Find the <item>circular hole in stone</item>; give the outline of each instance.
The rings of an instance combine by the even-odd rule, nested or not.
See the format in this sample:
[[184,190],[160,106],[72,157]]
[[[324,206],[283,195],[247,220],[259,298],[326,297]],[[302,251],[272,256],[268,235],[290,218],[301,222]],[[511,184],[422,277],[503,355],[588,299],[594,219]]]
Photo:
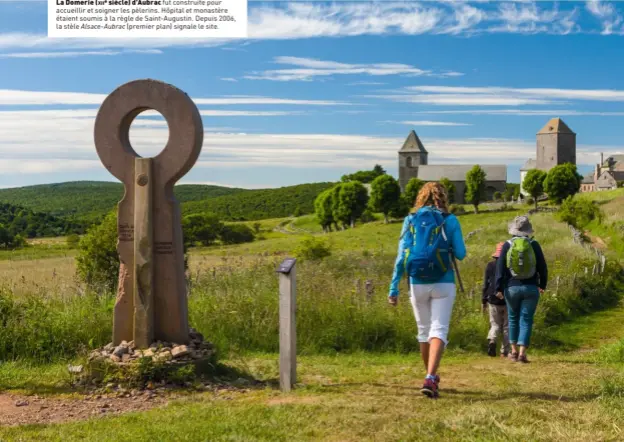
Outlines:
[[137,115],[131,123],[128,136],[130,144],[133,149],[140,157],[147,158],[155,157],[164,149],[168,142],[169,136],[169,127],[163,115],[154,110],[146,110]]

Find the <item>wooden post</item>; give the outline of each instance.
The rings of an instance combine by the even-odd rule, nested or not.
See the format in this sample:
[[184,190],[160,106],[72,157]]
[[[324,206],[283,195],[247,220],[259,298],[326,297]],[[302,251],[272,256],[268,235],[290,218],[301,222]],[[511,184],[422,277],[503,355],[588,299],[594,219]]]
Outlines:
[[280,265],[278,269],[279,277],[279,306],[280,328],[280,387],[283,392],[290,392],[296,381],[296,269],[295,267],[296,259],[292,258],[287,258]]
[[135,266],[134,277],[134,315],[133,336],[135,344],[138,348],[147,348],[152,344],[154,332],[153,285],[153,267],[152,194],[152,158],[135,158],[135,175],[134,198],[135,202],[134,219],[134,262]]

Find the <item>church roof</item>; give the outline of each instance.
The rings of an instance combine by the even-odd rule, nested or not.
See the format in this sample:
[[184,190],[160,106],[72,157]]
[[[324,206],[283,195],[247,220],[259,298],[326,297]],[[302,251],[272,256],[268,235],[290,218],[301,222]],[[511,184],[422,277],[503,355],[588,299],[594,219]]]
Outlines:
[[424,147],[421,141],[418,137],[414,130],[412,130],[407,137],[400,151],[401,152],[417,152],[428,153]]
[[582,184],[594,184],[594,172],[593,172],[586,174],[582,181]]
[[[465,181],[467,172],[475,166],[473,165],[458,165],[451,164],[447,165],[430,165],[418,166],[417,177],[424,181],[438,181],[443,178],[447,178],[451,181]],[[507,181],[507,165],[481,165],[482,169],[486,172],[486,177],[487,181]]]
[[555,134],[553,133],[562,134],[575,134],[560,118],[552,118],[537,134]]
[[526,171],[531,170],[536,168],[536,160],[531,158],[532,159],[528,159],[526,163],[524,165],[520,170],[522,171]]

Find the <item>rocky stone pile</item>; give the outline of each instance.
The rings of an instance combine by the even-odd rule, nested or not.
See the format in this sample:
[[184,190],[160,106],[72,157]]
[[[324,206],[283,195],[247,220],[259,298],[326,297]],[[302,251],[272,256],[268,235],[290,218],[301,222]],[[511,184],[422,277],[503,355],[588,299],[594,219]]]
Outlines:
[[100,361],[108,361],[120,365],[128,365],[136,362],[141,358],[151,358],[154,362],[158,362],[168,364],[184,364],[202,360],[211,359],[215,354],[215,350],[212,344],[204,340],[202,334],[191,329],[190,334],[190,341],[188,345],[181,345],[174,343],[159,341],[154,342],[148,349],[137,349],[133,341],[128,342],[122,341],[117,347],[110,343],[101,349],[93,350],[89,356],[89,362]]

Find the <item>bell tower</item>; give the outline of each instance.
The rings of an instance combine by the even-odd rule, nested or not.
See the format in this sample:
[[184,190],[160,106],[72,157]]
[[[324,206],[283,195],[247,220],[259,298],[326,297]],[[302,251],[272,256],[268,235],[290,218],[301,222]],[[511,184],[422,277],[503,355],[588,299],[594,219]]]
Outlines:
[[411,178],[418,177],[418,168],[419,166],[428,164],[428,153],[420,140],[414,130],[411,130],[402,147],[398,152],[399,166],[399,184],[403,192],[405,187]]
[[571,163],[576,165],[576,134],[559,118],[553,118],[537,133],[536,158],[536,168],[544,171],[548,171],[555,166],[567,163]]

